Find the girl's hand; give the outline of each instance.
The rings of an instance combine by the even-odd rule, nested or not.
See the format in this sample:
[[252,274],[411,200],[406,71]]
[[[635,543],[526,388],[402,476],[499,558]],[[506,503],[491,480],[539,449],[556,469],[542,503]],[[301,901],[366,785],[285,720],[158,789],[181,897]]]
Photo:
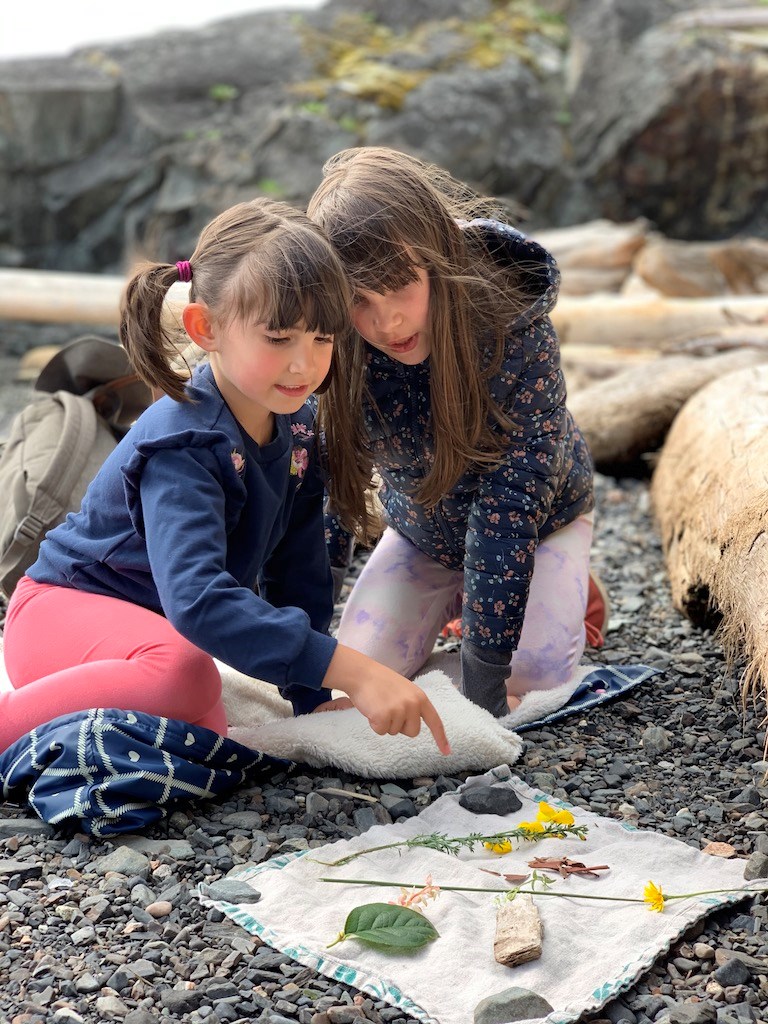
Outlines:
[[431,732],[442,754],[450,754],[451,750],[440,716],[422,689],[400,674],[351,648],[338,644],[322,684],[324,688],[341,690],[347,694],[353,705],[367,718],[374,733],[394,735],[400,733],[412,737],[419,735],[422,719]]
[[354,706],[351,700],[347,697],[339,697],[325,702],[315,707],[311,713],[320,713],[328,711],[345,710],[354,708]]

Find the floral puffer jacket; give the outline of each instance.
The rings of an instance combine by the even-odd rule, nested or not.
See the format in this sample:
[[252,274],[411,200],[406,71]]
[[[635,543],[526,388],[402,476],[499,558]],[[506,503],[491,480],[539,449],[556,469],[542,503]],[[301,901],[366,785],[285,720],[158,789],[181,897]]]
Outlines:
[[499,652],[517,649],[538,542],[593,508],[593,469],[587,446],[565,405],[566,392],[556,335],[548,315],[557,297],[559,274],[553,256],[510,226],[492,221],[472,221],[471,226],[484,232],[484,240],[497,259],[524,266],[535,299],[525,314],[511,326],[503,366],[490,384],[494,399],[514,421],[510,444],[502,464],[493,472],[467,472],[432,511],[419,504],[412,496],[432,465],[429,360],[414,366],[403,364],[368,346],[368,386],[381,416],[368,406],[364,411],[376,467],[382,479],[380,494],[387,523],[429,556],[453,570],[464,570],[463,637],[479,647],[490,647]]

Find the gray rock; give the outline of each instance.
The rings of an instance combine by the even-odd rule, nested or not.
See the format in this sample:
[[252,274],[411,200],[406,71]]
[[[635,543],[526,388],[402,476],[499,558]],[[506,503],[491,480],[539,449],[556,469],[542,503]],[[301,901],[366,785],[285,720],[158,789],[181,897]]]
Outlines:
[[717,1010],[711,1003],[702,1002],[698,1003],[682,1003],[675,1006],[671,1009],[668,1017],[659,1019],[668,1021],[668,1024],[713,1024],[717,1018]]
[[750,880],[768,878],[768,854],[758,852],[754,852],[750,857],[745,867],[744,874],[745,880]]
[[240,828],[248,830],[260,829],[262,824],[261,813],[254,811],[243,811],[225,815],[222,819],[222,823],[234,828]]
[[195,852],[190,842],[186,840],[175,840],[171,839],[163,840],[153,839],[142,835],[118,842],[119,847],[132,849],[151,857],[166,855],[172,859],[183,861],[195,859]]
[[26,835],[34,838],[40,836],[44,837],[53,835],[53,829],[49,824],[37,818],[0,818],[0,839]]
[[715,970],[713,976],[723,987],[727,987],[735,985],[745,985],[751,978],[751,973],[748,967],[736,958],[729,960]]
[[109,872],[113,872],[127,876],[136,876],[146,880],[150,872],[150,866],[149,857],[125,844],[117,848],[112,852],[96,859],[89,866],[91,870],[100,875],[105,875]]
[[43,868],[41,863],[30,863],[17,860],[11,859],[9,860],[0,860],[0,882],[5,882],[14,876],[18,875],[20,879],[27,880],[41,877]]
[[655,758],[670,749],[671,745],[668,731],[659,726],[648,726],[644,731],[641,738],[641,744],[648,755]]
[[627,1024],[636,1024],[637,1019],[635,1014],[619,999],[610,1001],[602,1010],[601,1014],[613,1024],[621,1024],[621,1022],[627,1022]]
[[178,1014],[190,1012],[198,1008],[204,1000],[204,993],[199,990],[188,990],[166,989],[160,993],[160,1001],[163,1008],[167,1009],[172,1013]]
[[228,902],[233,904],[248,903],[256,903],[261,898],[261,894],[244,881],[224,878],[210,884],[201,885],[201,892],[210,899]]
[[522,803],[515,792],[510,788],[499,786],[476,786],[464,790],[459,798],[460,806],[476,814],[493,814],[501,816],[515,812],[521,809]]
[[545,999],[536,993],[521,987],[512,987],[485,998],[474,1008],[474,1024],[501,1024],[543,1017],[552,1012],[553,1008]]
[[305,811],[309,816],[324,815],[328,812],[329,802],[325,797],[313,791],[307,794],[305,805]]

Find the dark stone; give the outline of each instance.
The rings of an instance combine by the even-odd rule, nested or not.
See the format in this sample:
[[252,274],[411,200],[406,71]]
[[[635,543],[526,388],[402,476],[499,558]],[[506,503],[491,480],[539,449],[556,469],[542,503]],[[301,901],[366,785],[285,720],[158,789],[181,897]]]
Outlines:
[[498,786],[478,786],[466,789],[459,798],[460,806],[476,814],[494,814],[502,816],[521,810],[522,804],[516,793],[512,789]]
[[748,967],[736,958],[729,960],[714,971],[714,978],[724,987],[747,984],[751,978],[751,973]]

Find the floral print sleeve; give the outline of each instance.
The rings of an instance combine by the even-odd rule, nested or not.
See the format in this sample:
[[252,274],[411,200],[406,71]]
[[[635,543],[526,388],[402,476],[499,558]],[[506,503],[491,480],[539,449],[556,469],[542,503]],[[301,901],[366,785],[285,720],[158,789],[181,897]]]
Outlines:
[[[558,342],[549,318],[545,316],[510,338],[508,357],[493,385],[494,397],[515,423],[508,435],[509,446],[503,462],[495,471],[482,475],[467,520],[464,572],[463,636],[475,645],[506,651],[514,651],[519,641],[536,550],[542,532],[549,533],[592,506],[591,487],[584,488],[583,472],[574,481],[571,437],[573,423],[565,405],[565,385],[559,362]],[[551,514],[555,497],[559,512],[567,511],[561,522]],[[586,473],[591,477],[591,467],[585,466]]]

